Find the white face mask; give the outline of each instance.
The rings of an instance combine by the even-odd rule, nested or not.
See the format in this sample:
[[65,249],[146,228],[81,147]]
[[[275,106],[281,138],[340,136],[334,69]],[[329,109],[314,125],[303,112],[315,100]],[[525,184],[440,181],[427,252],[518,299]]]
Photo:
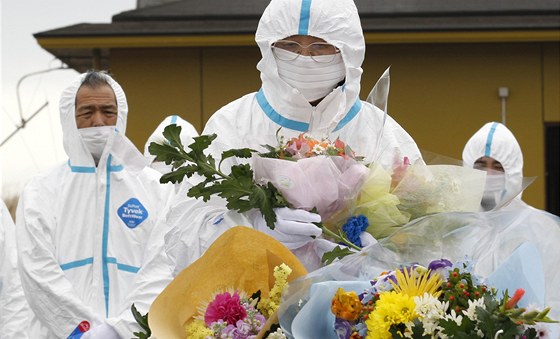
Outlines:
[[112,132],[113,134],[116,126],[102,126],[100,127],[94,127],[84,128],[78,129],[82,139],[95,160],[96,165],[97,165],[102,154],[108,139]]
[[487,174],[486,179],[486,184],[484,193],[482,199],[481,203],[481,207],[483,211],[488,211],[496,207],[501,200],[505,191],[505,175],[501,174]]
[[[341,54],[337,53],[331,62],[316,62],[309,56],[299,55],[295,60],[287,61],[276,58],[278,73],[281,79],[293,87],[299,90],[302,95],[310,102],[326,97],[345,77],[346,73],[344,64]],[[275,53],[281,53],[296,54],[289,51],[277,49]],[[332,55],[327,56],[314,56],[315,59],[325,58],[330,59]],[[289,56],[284,59],[289,59]]]

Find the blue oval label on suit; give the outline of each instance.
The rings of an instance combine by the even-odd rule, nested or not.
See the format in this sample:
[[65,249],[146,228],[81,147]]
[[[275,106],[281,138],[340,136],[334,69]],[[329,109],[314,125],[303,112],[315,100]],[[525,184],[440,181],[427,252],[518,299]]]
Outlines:
[[132,229],[140,225],[143,221],[147,219],[149,214],[145,207],[141,204],[139,200],[135,198],[131,198],[122,205],[117,211],[119,218],[124,222],[126,226]]

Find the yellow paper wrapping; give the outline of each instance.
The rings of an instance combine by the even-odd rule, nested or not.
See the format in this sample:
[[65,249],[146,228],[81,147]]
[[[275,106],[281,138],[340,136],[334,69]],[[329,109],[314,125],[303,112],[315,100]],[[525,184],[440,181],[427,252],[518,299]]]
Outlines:
[[197,314],[197,307],[204,303],[209,301],[216,292],[232,289],[242,290],[250,294],[260,290],[263,297],[267,297],[269,291],[274,284],[273,271],[274,267],[284,263],[292,269],[288,282],[308,273],[304,267],[289,249],[273,238],[265,234],[247,227],[237,226],[227,231],[218,238],[199,259],[181,272],[164,290],[156,299],[150,309],[148,318],[153,337],[160,339],[185,339],[184,324]]

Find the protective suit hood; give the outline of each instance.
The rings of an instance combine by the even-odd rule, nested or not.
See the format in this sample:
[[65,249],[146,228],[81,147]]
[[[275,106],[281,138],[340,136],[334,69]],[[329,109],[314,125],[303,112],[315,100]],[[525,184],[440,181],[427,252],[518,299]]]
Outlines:
[[[352,0],[315,1],[311,0],[272,0],[261,17],[256,34],[256,41],[261,51],[262,57],[256,68],[261,72],[262,88],[256,96],[259,104],[270,118],[284,127],[317,135],[325,135],[340,128],[360,110],[361,104],[359,99],[361,68],[365,53],[365,43],[358,13]],[[320,38],[337,47],[341,52],[345,66],[346,76],[344,84],[336,88],[315,107],[312,107],[300,92],[286,83],[279,77],[276,61],[271,46],[275,41],[295,35],[308,35]]]
[[193,138],[199,135],[197,131],[192,124],[187,121],[176,115],[172,115],[165,118],[158,126],[150,136],[147,141],[144,148],[144,156],[149,157],[153,157],[149,152],[148,148],[152,142],[161,143],[164,141],[163,132],[166,127],[170,125],[175,124],[182,127],[180,136],[182,144],[186,147],[193,142]]
[[465,146],[462,155],[464,166],[472,168],[477,160],[482,157],[490,157],[501,163],[504,169],[505,175],[505,187],[507,192],[521,192],[523,175],[523,158],[520,146],[511,131],[503,124],[496,122],[487,123],[471,137]]
[[[76,94],[86,76],[85,72],[76,78],[62,93],[60,101],[60,114],[63,133],[63,142],[64,148],[69,158],[69,165],[77,170],[81,168],[90,168],[96,166],[93,158],[85,143],[82,140],[76,124],[75,112]],[[100,161],[110,152],[114,153],[115,157],[122,161],[125,154],[132,155],[133,160],[139,160],[140,153],[136,150],[138,154],[134,154],[135,146],[124,136],[125,132],[128,110],[128,106],[125,94],[120,85],[108,75],[102,74],[106,79],[108,83],[113,90],[116,99],[118,112],[115,133],[109,137]],[[145,166],[145,163],[132,161],[133,165]]]

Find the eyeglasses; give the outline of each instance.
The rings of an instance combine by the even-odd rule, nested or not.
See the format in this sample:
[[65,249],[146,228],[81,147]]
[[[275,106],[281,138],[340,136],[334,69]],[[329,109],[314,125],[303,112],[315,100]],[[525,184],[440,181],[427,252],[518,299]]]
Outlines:
[[[304,50],[307,50],[312,59],[317,62],[326,63],[333,61],[336,55],[340,50],[333,45],[325,42],[315,42],[305,46],[303,46],[297,42],[288,40],[280,40],[272,43],[272,49],[275,56],[277,59],[285,61],[292,61],[298,58],[302,54]],[[277,49],[288,51],[293,53],[282,53]]]

